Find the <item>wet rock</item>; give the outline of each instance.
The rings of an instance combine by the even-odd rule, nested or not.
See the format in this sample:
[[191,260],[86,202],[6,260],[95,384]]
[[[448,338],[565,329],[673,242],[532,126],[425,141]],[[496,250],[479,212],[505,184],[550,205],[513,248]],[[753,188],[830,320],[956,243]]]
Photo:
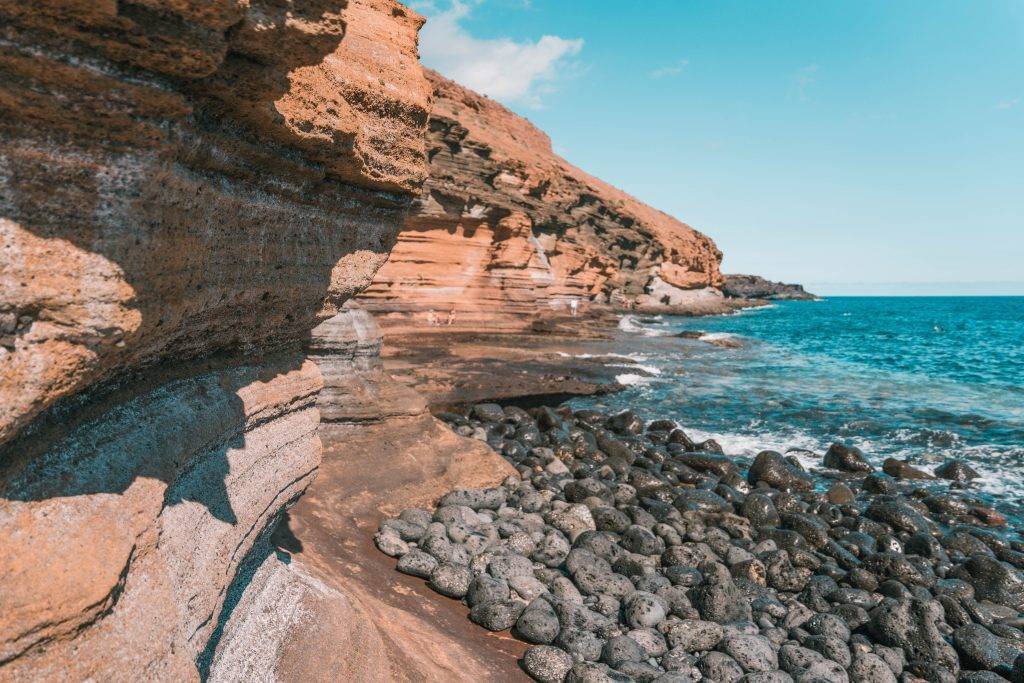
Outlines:
[[837,505],[845,505],[853,502],[855,498],[853,491],[844,483],[838,482],[829,489],[826,495],[827,500],[831,503]]
[[665,549],[665,544],[663,540],[655,535],[647,528],[634,524],[627,529],[623,534],[623,544],[627,550],[639,554],[646,555],[661,554]]
[[862,486],[865,492],[877,494],[887,494],[889,495],[897,493],[898,489],[896,482],[891,476],[885,473],[876,472],[867,476],[864,480]]
[[865,511],[865,516],[873,520],[890,526],[898,531],[913,534],[930,531],[930,525],[923,515],[898,496],[877,496],[871,503]]
[[752,485],[763,482],[775,488],[785,490],[808,491],[813,490],[813,479],[808,474],[793,466],[779,453],[772,451],[762,451],[755,459],[748,472],[748,482]]
[[556,647],[542,645],[529,648],[525,654],[523,660],[523,667],[532,678],[541,683],[562,683],[573,665],[573,659],[568,653],[561,649]]
[[766,495],[757,492],[747,495],[741,507],[741,511],[742,516],[748,519],[754,527],[770,527],[777,526],[780,522],[780,518],[772,499]]
[[933,475],[912,466],[909,462],[900,460],[893,458],[887,458],[883,464],[883,471],[896,479],[913,480],[927,480],[936,479]]
[[992,557],[976,553],[951,572],[952,577],[962,579],[972,585],[978,599],[991,601],[1020,611],[1024,610],[1024,577],[1020,572],[1009,565],[999,561]]
[[871,472],[875,470],[867,460],[863,453],[858,448],[837,443],[833,443],[825,454],[822,463],[825,467],[847,472]]
[[980,474],[969,465],[961,460],[953,459],[946,461],[935,470],[935,475],[940,478],[957,482],[964,483],[980,477]]
[[910,599],[895,600],[888,597],[870,613],[870,620],[867,626],[869,633],[883,644],[903,648],[910,661],[929,662],[954,673],[959,671],[959,659],[955,651],[944,639],[939,627],[943,620],[944,614],[940,603],[932,600]]
[[960,656],[961,663],[966,669],[993,670],[1000,667],[1006,670],[1013,669],[1015,659],[1024,651],[1024,645],[998,636],[980,624],[969,624],[956,629],[953,635],[953,644]]
[[611,417],[608,423],[608,427],[619,434],[641,434],[644,430],[644,420],[631,410],[625,410]]

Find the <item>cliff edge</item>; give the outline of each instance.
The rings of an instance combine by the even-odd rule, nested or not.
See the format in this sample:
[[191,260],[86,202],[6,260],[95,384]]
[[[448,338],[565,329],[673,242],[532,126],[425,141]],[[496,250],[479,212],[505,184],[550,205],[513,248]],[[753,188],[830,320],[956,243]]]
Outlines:
[[421,18],[391,0],[162,0],[28,3],[0,0],[0,542],[0,680],[187,680],[199,677],[197,663],[218,627],[227,589],[246,557],[311,482],[321,459],[317,397],[324,381],[303,351],[312,328],[368,283],[387,256],[406,212],[427,173],[423,140],[430,90],[415,51]]
[[620,306],[683,304],[698,299],[719,298],[721,253],[709,237],[575,167],[554,153],[549,138],[531,123],[493,101],[428,70],[433,96],[427,139],[428,178],[412,212],[405,221],[392,256],[360,298],[368,309],[377,312],[386,328],[407,324],[489,330],[522,329],[538,317],[567,312],[574,314],[593,303]]

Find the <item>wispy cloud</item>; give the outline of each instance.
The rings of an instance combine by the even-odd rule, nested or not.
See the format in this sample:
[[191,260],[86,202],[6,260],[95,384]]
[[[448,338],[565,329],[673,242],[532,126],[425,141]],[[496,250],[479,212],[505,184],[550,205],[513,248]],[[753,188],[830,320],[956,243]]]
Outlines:
[[649,76],[652,78],[658,79],[679,74],[689,65],[689,60],[685,59],[681,59],[674,63],[654,69],[649,72]]
[[465,86],[507,103],[519,103],[534,108],[542,106],[542,96],[553,91],[557,81],[573,70],[572,57],[579,54],[584,44],[583,39],[567,39],[559,36],[545,35],[536,40],[515,41],[509,38],[484,39],[472,36],[462,23],[481,0],[453,0],[442,10],[435,1],[418,3],[413,7],[428,15],[428,21],[420,33],[420,54],[424,63]]
[[808,91],[813,85],[817,83],[817,76],[820,68],[815,64],[810,64],[799,69],[790,76],[790,80],[792,85],[792,91],[798,99],[804,101],[808,99]]
[[1021,100],[1020,96],[1015,98],[1009,99],[998,102],[995,106],[996,109],[1003,110],[1007,110],[1016,108]]

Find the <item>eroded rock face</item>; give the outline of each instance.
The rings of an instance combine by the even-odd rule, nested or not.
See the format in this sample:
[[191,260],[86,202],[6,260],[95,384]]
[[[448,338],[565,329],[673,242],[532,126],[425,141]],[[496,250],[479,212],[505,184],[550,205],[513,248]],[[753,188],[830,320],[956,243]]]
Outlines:
[[0,0],[0,535],[5,551],[0,563],[0,678],[188,679],[197,676],[196,662],[216,628],[226,588],[251,548],[311,481],[320,459],[317,400],[322,374],[301,352],[311,330],[369,282],[387,255],[426,170],[423,143],[430,89],[416,58],[416,32],[422,20],[392,0],[256,0],[18,3]]
[[428,134],[429,175],[415,212],[406,221],[392,256],[361,298],[370,310],[389,314],[379,319],[388,326],[415,321],[449,328],[520,329],[541,313],[580,310],[593,300],[625,305],[637,303],[671,304],[718,296],[720,253],[708,237],[578,169],[553,153],[548,136],[509,110],[434,73],[428,72],[435,93]]

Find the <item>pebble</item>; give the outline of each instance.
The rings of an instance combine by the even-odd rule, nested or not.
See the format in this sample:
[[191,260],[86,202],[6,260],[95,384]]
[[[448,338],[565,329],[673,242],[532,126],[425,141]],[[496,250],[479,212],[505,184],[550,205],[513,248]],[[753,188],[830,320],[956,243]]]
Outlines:
[[[373,540],[381,552],[398,559],[397,570],[427,580],[427,586],[447,597],[466,601],[471,621],[493,631],[507,631],[532,645],[522,659],[523,670],[538,681],[719,681],[769,683],[967,681],[1024,680],[1024,544],[997,528],[1003,517],[957,488],[939,492],[926,473],[905,462],[889,460],[879,472],[858,449],[833,443],[821,464],[840,473],[809,474],[793,456],[764,450],[750,462],[732,458],[713,442],[695,443],[671,421],[645,421],[630,410],[609,417],[595,411],[502,408],[496,404],[478,404],[467,413],[440,415],[456,429],[481,438],[510,461],[521,474],[489,488],[459,488],[443,496],[434,510],[410,508],[383,522]],[[936,476],[966,484],[978,474],[964,462],[952,459],[936,469]],[[928,487],[910,490],[903,482],[916,480]]]
[[533,679],[542,683],[562,683],[573,665],[573,658],[561,648],[541,645],[530,648],[523,657],[523,666],[526,671]]

